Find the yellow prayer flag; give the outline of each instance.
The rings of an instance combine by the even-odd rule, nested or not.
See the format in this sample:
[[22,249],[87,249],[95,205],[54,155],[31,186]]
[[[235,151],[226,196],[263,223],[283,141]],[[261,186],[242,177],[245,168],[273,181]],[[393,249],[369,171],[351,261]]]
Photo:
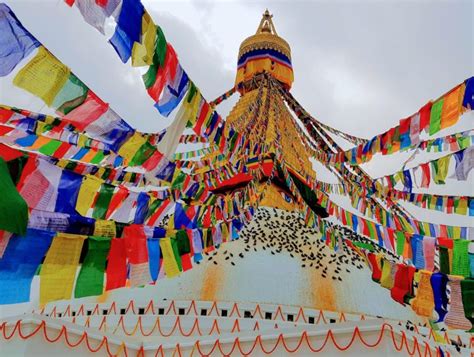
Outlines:
[[70,73],[70,69],[53,56],[47,49],[42,46],[40,46],[35,57],[18,72],[13,81],[13,84],[39,97],[49,106],[51,106],[57,94],[65,84],[69,77]]
[[465,215],[467,214],[468,206],[468,202],[467,197],[461,197],[459,200],[458,204],[455,207],[454,211],[456,214]]
[[444,99],[441,116],[441,129],[449,127],[455,124],[458,120],[461,112],[462,102],[464,94],[465,89],[465,85],[464,83],[449,93]]
[[226,222],[223,222],[221,225],[222,237],[222,241],[224,242],[228,242],[230,240],[229,237],[229,231],[228,226]]
[[45,304],[51,301],[65,299],[70,299],[76,274],[76,271],[80,256],[84,240],[87,236],[75,235],[71,234],[59,233],[53,240],[40,272],[40,304]]
[[65,168],[68,164],[69,163],[68,160],[63,159],[59,159],[59,160],[56,165],[57,166],[63,168]]
[[163,255],[163,263],[165,271],[166,276],[170,278],[180,275],[180,271],[175,258],[171,243],[170,237],[165,238],[160,239],[160,245],[161,251]]
[[131,161],[134,156],[140,147],[147,141],[146,137],[143,136],[136,132],[120,147],[120,148],[118,152],[119,155],[123,157],[128,161]]
[[81,216],[86,216],[88,211],[91,207],[95,199],[96,194],[99,192],[103,180],[90,175],[87,175],[82,182],[81,187],[79,191],[78,198],[76,204],[76,209]]
[[150,65],[153,63],[153,57],[155,49],[156,35],[156,26],[150,16],[146,11],[142,18],[142,43],[136,42],[133,44],[132,53],[132,66],[136,67]]
[[85,135],[80,134],[78,138],[77,146],[81,147],[85,147],[86,145],[86,143],[88,139]]
[[457,226],[453,226],[453,239],[460,239],[461,237],[461,227]]
[[98,219],[95,221],[94,230],[94,236],[104,237],[108,237],[112,238],[116,237],[116,226],[114,221],[104,220]]
[[36,133],[39,134],[43,134],[45,132],[50,130],[50,128],[46,125],[49,125],[45,122],[39,121],[36,121]]

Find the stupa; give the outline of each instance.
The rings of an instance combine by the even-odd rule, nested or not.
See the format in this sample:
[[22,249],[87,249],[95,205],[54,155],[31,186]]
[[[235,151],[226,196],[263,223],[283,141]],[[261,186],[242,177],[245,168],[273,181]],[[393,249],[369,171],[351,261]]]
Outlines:
[[[443,333],[431,327],[429,317],[417,313],[408,303],[414,293],[411,285],[392,299],[395,286],[395,269],[400,258],[393,250],[345,227],[335,219],[323,220],[336,214],[328,204],[328,193],[318,183],[311,156],[330,161],[339,158],[342,162],[329,168],[352,193],[369,177],[360,167],[346,168],[344,153],[327,132],[339,134],[356,145],[369,142],[323,125],[305,112],[290,92],[294,80],[290,46],[277,32],[270,12],[266,9],[255,34],[243,40],[239,48],[234,89],[240,97],[224,122],[212,123],[219,100],[207,104],[184,73],[167,77],[168,66],[176,70],[172,51],[159,30],[150,42],[149,32],[141,34],[141,41],[166,49],[166,56],[138,56],[144,48],[134,46],[132,62],[152,64],[144,77],[148,92],[157,102],[157,108],[181,99],[185,120],[163,133],[147,134],[130,130],[122,123],[115,136],[126,142],[94,155],[116,155],[106,163],[125,163],[143,169],[115,175],[110,167],[91,170],[79,185],[88,180],[96,183],[81,197],[91,205],[82,207],[69,196],[65,205],[57,205],[38,219],[46,228],[63,218],[61,210],[67,207],[71,224],[58,228],[65,245],[80,236],[83,240],[113,231],[112,236],[93,238],[86,248],[76,247],[76,260],[73,264],[56,251],[56,269],[71,272],[76,299],[50,299],[40,305],[37,301],[45,292],[43,279],[57,278],[48,252],[31,284],[31,299],[35,308],[25,314],[3,318],[1,326],[1,351],[7,355],[93,355],[97,351],[105,355],[254,355],[322,352],[328,355],[390,355],[399,351],[409,354],[466,352],[468,337],[463,332]],[[20,143],[30,142],[15,131],[42,123],[39,137],[57,127],[77,134],[74,145],[80,142],[88,149],[102,150],[107,133],[99,125],[71,127],[75,110],[55,119],[15,108],[1,107],[0,118],[15,130],[4,129],[7,170],[17,173],[22,187],[21,165],[44,147],[34,142],[24,154],[18,147]],[[204,165],[166,158],[156,150],[175,130],[184,142],[180,129],[188,124],[190,114],[202,125],[206,123],[205,137],[210,149],[196,161]],[[410,217],[390,196],[381,192],[377,200],[370,194],[366,198],[374,211]],[[78,165],[50,159],[40,164],[52,170],[74,170]],[[115,36],[110,40],[122,60],[127,60],[125,34],[120,32],[120,42]],[[91,281],[80,281],[86,287],[78,293],[78,282],[87,260]],[[119,260],[98,244],[112,239]],[[146,202],[147,186],[158,181],[170,184],[154,190]],[[139,26],[144,32],[153,21],[146,12]],[[21,248],[6,250],[8,256],[23,252],[17,236],[10,240]],[[128,202],[125,192],[130,187],[137,189],[135,201]],[[204,185],[196,177],[225,176]],[[117,204],[113,209],[96,208],[97,201]],[[426,287],[426,278],[420,273],[418,291]],[[129,142],[142,144],[143,150],[133,151]],[[84,149],[75,157],[77,161],[90,154]],[[66,193],[73,179],[66,185],[57,185]],[[68,104],[76,105],[79,98],[69,98]],[[62,192],[54,186],[51,191],[59,197]],[[111,14],[107,1],[100,7]],[[132,4],[124,0],[121,12]],[[148,87],[150,76],[159,79]],[[112,260],[120,272],[110,269]],[[85,132],[89,137],[81,138],[77,132]],[[462,294],[454,284],[453,294]],[[463,314],[457,305],[456,318]],[[90,177],[100,175],[102,182]],[[91,14],[81,8],[83,16]]]

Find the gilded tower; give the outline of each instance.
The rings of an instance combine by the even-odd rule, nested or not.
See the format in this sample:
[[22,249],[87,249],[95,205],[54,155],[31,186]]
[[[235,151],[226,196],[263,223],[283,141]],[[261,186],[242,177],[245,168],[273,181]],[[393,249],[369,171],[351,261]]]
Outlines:
[[277,173],[279,164],[282,160],[290,170],[292,175],[296,175],[302,183],[306,183],[308,178],[315,178],[314,172],[301,136],[305,134],[288,109],[281,93],[282,88],[286,90],[290,89],[293,82],[293,71],[291,61],[291,50],[289,44],[278,35],[272,20],[272,15],[266,9],[255,34],[245,39],[239,47],[235,85],[240,94],[240,98],[226,119],[225,134],[231,138],[236,131],[246,140],[235,146],[235,151],[230,147],[231,154],[229,159],[234,166],[239,162],[245,162],[246,167],[250,173],[259,165],[267,177],[273,172],[274,176],[271,187],[267,189],[262,205],[292,210],[296,208],[295,199],[286,186],[284,177]]

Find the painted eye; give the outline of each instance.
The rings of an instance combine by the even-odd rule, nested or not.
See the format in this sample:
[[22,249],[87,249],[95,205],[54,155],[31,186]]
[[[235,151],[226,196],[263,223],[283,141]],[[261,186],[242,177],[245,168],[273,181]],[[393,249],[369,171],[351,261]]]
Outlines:
[[293,199],[290,196],[283,192],[280,192],[280,193],[285,201],[289,203],[293,203]]

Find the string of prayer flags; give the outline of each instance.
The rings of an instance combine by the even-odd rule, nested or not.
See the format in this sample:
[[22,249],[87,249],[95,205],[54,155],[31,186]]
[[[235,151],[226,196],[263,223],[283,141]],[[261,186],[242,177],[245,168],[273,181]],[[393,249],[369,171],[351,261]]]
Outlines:
[[[456,163],[454,173],[449,178],[461,181],[465,181],[474,166],[474,146],[470,146],[466,149],[463,149],[455,153],[447,155],[437,159],[424,163],[412,168],[397,172],[397,173],[380,178],[374,179],[382,184],[387,184],[388,186],[393,188],[399,182],[403,183],[406,191],[408,191],[419,182],[419,187],[428,188],[431,182],[438,184],[445,184],[445,180],[448,176],[449,168],[453,158],[454,158]],[[416,179],[416,175],[419,170],[421,175],[419,180]]]
[[[177,56],[172,46],[167,42],[161,27],[154,24],[152,18],[144,8],[140,1],[130,0],[123,0],[120,12],[116,21],[117,25],[113,36],[109,41],[112,45],[124,64],[132,57],[132,66],[149,66],[147,71],[143,76],[144,85],[149,95],[155,102],[155,106],[163,116],[168,116],[181,102],[190,80],[179,64]],[[211,116],[204,122],[198,122],[199,128],[193,128],[197,134],[212,137],[222,120],[215,110],[210,110]],[[192,124],[196,123],[196,117],[192,116],[189,120]],[[175,130],[183,125],[178,125],[167,130]],[[199,93],[199,95],[208,107],[209,105]],[[229,96],[233,93],[234,89],[228,92]],[[170,157],[170,153],[165,153],[165,157]],[[96,24],[91,24],[96,27]]]
[[[429,102],[413,115],[407,118],[400,120],[399,125],[362,143],[355,147],[344,152],[335,154],[331,153],[326,155],[320,151],[314,156],[325,164],[338,165],[345,162],[355,165],[370,161],[377,152],[385,155],[392,154],[399,151],[418,148],[420,144],[419,139],[421,131],[427,131],[430,136],[457,123],[462,113],[472,109],[474,101],[474,77],[472,77],[457,86],[434,102]],[[319,135],[309,123],[309,117],[306,112],[289,93],[283,93],[287,102],[303,123],[307,123],[306,128],[311,137],[317,142]],[[334,130],[324,127],[334,133]],[[307,146],[312,146],[309,141],[308,141]],[[338,135],[343,137],[344,132]]]
[[0,32],[2,35],[0,38],[0,77],[6,76],[14,70],[16,66],[36,48],[40,46],[40,44],[22,25],[7,5],[3,3],[0,3]]

